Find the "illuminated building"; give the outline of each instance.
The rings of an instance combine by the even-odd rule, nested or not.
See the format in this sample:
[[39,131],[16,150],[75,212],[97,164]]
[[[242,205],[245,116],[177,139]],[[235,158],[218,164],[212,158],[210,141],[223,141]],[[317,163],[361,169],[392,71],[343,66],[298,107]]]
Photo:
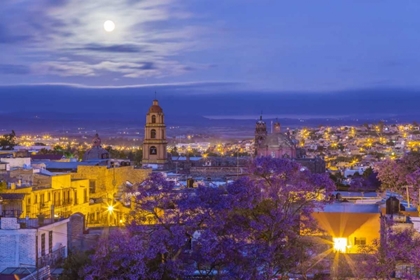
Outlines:
[[39,216],[48,217],[54,216],[54,218],[67,217],[74,213],[78,212],[87,215],[89,211],[89,180],[85,179],[81,179],[75,180],[71,178],[71,174],[54,174],[45,170],[41,173],[37,174],[33,174],[32,180],[33,184],[21,186],[11,183],[10,188],[3,191],[0,195],[3,199],[2,205],[2,216],[9,217],[23,218],[27,217],[31,218],[35,218]]
[[143,166],[150,166],[156,169],[161,169],[165,168],[168,162],[167,155],[166,127],[164,120],[164,116],[162,108],[159,105],[157,100],[153,100],[153,103],[148,112],[146,116],[145,134],[143,144],[143,157],[142,162]]
[[267,156],[275,158],[289,158],[294,160],[314,173],[325,173],[325,161],[319,157],[306,157],[306,152],[304,149],[296,147],[296,143],[290,137],[289,133],[286,134],[281,132],[281,125],[277,120],[273,125],[273,132],[268,135],[266,124],[262,118],[260,115],[260,118],[256,123],[255,131],[254,156]]
[[255,156],[270,156],[274,158],[279,158],[283,157],[294,158],[296,157],[296,147],[292,140],[291,140],[287,134],[281,133],[281,127],[279,122],[275,122],[273,132],[274,133],[268,134],[266,124],[263,120],[261,115],[258,121],[257,120],[255,131]]
[[103,148],[102,148],[101,144],[101,140],[98,134],[96,134],[92,142],[92,147],[86,151],[83,157],[83,161],[109,159],[109,152]]

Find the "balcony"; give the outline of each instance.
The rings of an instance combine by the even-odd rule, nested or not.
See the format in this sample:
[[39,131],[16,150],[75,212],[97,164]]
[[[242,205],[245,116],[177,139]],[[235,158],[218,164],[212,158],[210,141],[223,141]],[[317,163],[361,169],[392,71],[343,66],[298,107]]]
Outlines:
[[58,249],[54,251],[53,252],[40,257],[37,260],[37,266],[40,267],[50,266],[52,268],[56,267],[58,265],[65,259],[66,255],[65,256],[66,250],[66,248],[67,247],[63,246]]
[[40,207],[41,209],[50,208],[48,203],[40,203]]
[[22,213],[22,211],[20,210],[4,210],[0,212],[2,218],[3,217],[12,217],[19,218]]
[[52,203],[56,208],[59,207],[64,206],[62,207],[67,206],[73,205],[73,199],[65,199],[67,200],[59,201],[53,201],[53,203]]
[[62,206],[66,206],[73,205],[73,200],[71,199],[67,199],[62,202]]

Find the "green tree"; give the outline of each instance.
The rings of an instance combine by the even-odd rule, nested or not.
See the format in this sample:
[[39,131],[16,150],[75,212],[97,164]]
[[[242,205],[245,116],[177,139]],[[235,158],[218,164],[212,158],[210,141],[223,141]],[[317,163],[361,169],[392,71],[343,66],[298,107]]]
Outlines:
[[178,150],[176,146],[173,146],[175,147],[171,149],[170,154],[173,156],[179,156]]
[[78,251],[72,252],[70,252],[67,258],[64,262],[63,267],[63,272],[59,279],[60,280],[86,279],[85,278],[84,267],[90,264],[91,260],[90,256],[94,253],[91,249],[90,251],[82,252]]
[[363,172],[362,176],[363,178],[367,178],[373,173],[373,169],[370,167],[368,168]]
[[0,181],[0,193],[4,191],[4,189],[5,191],[7,187],[7,183],[4,181]]
[[13,150],[14,148],[17,144],[16,139],[17,141],[17,138],[14,130],[12,130],[12,132],[8,134],[4,134],[3,136],[0,136],[0,150]]

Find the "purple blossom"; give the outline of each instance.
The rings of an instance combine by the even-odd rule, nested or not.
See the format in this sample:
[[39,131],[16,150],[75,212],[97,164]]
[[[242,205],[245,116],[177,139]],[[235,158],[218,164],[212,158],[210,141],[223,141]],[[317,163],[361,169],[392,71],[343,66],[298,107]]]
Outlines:
[[311,213],[323,205],[335,187],[326,174],[312,174],[308,171],[302,170],[300,164],[286,159],[258,158],[250,164],[248,170],[249,176],[240,178],[224,188],[210,188],[202,186],[192,189],[178,189],[158,173],[152,173],[148,179],[137,187],[136,208],[125,230],[110,234],[108,238],[101,241],[92,260],[92,265],[85,269],[91,279],[175,279],[198,273],[205,276],[216,275],[221,279],[270,279],[288,273],[307,257],[307,253],[313,244],[305,237],[301,235],[302,230],[313,230],[316,225]]

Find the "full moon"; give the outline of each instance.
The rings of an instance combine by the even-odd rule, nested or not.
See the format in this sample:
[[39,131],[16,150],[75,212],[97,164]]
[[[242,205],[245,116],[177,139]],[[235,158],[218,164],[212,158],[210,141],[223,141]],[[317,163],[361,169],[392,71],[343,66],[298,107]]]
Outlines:
[[109,20],[108,20],[104,22],[104,30],[107,32],[112,32],[115,28],[115,23],[113,21]]

